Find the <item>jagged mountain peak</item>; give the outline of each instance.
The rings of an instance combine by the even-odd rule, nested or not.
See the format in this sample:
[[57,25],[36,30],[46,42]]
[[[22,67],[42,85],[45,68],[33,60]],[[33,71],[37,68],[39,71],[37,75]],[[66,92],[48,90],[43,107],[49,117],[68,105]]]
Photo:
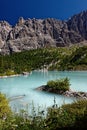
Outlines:
[[[29,18],[25,20],[23,17],[20,17],[16,25],[13,28],[8,22],[4,21],[1,21],[0,24],[0,45],[1,43],[0,49],[0,53],[5,54],[9,54],[13,52],[19,52],[25,50],[35,49],[45,47],[60,47],[69,46],[75,44],[81,43],[85,41],[86,44],[87,36],[87,11],[84,11],[72,17],[67,21],[58,20],[53,18],[41,19],[34,19],[36,18],[31,19]],[[2,43],[4,44],[1,44]]]

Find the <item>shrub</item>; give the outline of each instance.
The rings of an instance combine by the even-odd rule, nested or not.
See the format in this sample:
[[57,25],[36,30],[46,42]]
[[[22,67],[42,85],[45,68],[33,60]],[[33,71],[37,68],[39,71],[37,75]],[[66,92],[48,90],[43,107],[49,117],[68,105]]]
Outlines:
[[68,90],[69,90],[70,82],[69,84],[69,80],[66,76],[66,78],[60,79],[58,79],[54,81],[52,80],[47,82],[48,89],[49,88],[50,88],[54,91],[58,92],[59,91],[63,91],[64,92]]
[[11,112],[11,110],[8,104],[8,100],[6,99],[5,95],[0,93],[0,119],[3,119],[7,117]]
[[53,107],[48,108],[47,116],[46,120],[46,124],[49,129],[51,130],[55,130],[59,128],[66,128],[64,129],[68,128],[69,129],[74,128],[72,129],[77,128],[82,128],[80,129],[85,128],[86,130],[87,126],[87,100],[79,100],[71,104],[66,104],[60,107],[55,107],[51,108]]
[[[87,100],[80,100],[75,102],[71,104],[67,104],[63,105],[60,107],[58,107],[56,103],[55,98],[54,99],[54,105],[51,107],[47,108],[45,115],[44,115],[42,110],[37,112],[36,113],[35,108],[32,108],[32,115],[28,115],[30,114],[26,112],[28,111],[22,110],[19,113],[15,113],[10,115],[10,109],[8,105],[8,101],[7,100],[3,94],[0,94],[0,111],[1,109],[0,117],[0,130],[33,130],[56,130],[60,128],[65,129],[78,128],[78,127],[82,129],[83,128],[87,129]],[[8,116],[7,117],[5,120],[3,118],[4,113],[7,113]],[[3,113],[2,116],[1,113],[2,113]]]

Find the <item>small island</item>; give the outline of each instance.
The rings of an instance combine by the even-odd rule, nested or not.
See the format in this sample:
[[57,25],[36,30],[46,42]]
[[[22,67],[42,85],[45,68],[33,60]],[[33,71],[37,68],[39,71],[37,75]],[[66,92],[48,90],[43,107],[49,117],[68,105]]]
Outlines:
[[69,97],[73,97],[81,99],[87,99],[87,92],[80,92],[72,91],[70,88],[70,83],[68,78],[66,77],[67,78],[59,79],[58,79],[54,81],[55,80],[48,81],[46,85],[43,85],[37,88],[37,90],[42,91],[51,92],[52,93],[59,94]]

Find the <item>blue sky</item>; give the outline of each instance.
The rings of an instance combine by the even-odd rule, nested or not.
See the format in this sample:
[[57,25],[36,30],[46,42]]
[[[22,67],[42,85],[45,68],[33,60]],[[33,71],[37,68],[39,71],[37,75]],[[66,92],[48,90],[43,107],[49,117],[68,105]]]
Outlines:
[[50,17],[51,18],[55,18],[63,20],[65,20],[72,16],[73,15],[78,13],[84,10],[87,10],[87,0],[0,0],[0,20],[5,20],[9,22],[11,24],[15,24],[17,22],[18,18],[22,16],[23,17],[26,19],[29,18],[46,18]]

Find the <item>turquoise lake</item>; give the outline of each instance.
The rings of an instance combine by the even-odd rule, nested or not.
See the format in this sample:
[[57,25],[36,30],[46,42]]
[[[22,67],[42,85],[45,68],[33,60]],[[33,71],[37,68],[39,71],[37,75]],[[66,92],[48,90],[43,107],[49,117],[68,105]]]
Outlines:
[[10,102],[11,107],[14,108],[18,108],[26,106],[27,104],[30,105],[33,103],[36,106],[47,107],[53,105],[54,101],[54,96],[56,100],[56,102],[59,106],[63,104],[64,103],[70,103],[75,100],[74,99],[59,95],[55,94],[48,93],[46,92],[42,92],[34,89],[36,88],[47,83],[47,81],[67,77],[70,79],[70,84],[71,84],[70,88],[73,90],[78,91],[83,91],[87,92],[87,71],[49,71],[45,72],[37,71],[33,71],[32,73],[27,76],[11,77],[0,79],[0,92],[4,93],[6,96],[8,98],[16,96],[25,95],[23,98],[17,99]]

